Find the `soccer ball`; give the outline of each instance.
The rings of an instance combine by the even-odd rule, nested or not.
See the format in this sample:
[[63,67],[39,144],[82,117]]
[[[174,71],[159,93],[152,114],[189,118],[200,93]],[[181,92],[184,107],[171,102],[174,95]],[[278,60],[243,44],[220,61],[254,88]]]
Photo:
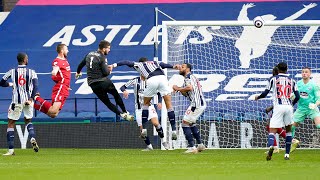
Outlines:
[[261,16],[256,16],[258,17],[254,18],[253,23],[254,21],[254,26],[258,28],[260,28],[264,25],[264,21]]

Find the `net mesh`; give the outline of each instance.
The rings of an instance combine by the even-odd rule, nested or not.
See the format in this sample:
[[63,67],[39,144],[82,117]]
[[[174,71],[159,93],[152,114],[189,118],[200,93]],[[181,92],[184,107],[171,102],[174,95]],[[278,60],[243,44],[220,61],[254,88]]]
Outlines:
[[[193,26],[174,26],[164,25],[165,30],[163,34],[163,56],[169,64],[179,64],[187,62],[193,65],[192,72],[200,79],[207,103],[207,109],[199,120],[200,131],[205,145],[210,148],[263,148],[267,146],[267,134],[266,125],[269,118],[264,109],[272,104],[270,93],[265,100],[254,101],[254,97],[264,91],[268,81],[272,74],[273,67],[283,61],[287,62],[290,76],[297,80],[301,78],[300,72],[302,67],[307,66],[313,69],[312,75],[316,82],[320,82],[319,78],[318,59],[320,58],[319,47],[320,36],[318,31],[308,31],[315,27],[301,26],[265,26],[258,28],[251,26]],[[178,141],[171,141],[170,124],[167,125],[168,138],[173,148],[185,148],[187,144],[181,128],[181,121],[189,103],[188,99],[176,92],[171,98],[175,109],[179,136]],[[300,139],[303,147],[319,147],[319,132],[311,120],[307,120],[297,128],[296,138]],[[182,85],[182,77],[177,75],[177,71],[168,71],[167,73],[170,84]],[[280,146],[284,145],[282,138]]]

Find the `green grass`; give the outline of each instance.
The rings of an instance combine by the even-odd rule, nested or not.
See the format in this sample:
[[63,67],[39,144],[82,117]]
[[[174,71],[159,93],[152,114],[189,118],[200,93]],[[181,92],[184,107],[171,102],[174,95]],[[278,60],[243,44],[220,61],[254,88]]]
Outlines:
[[[283,153],[275,154],[272,160],[267,162],[265,158],[264,150],[209,150],[196,154],[183,154],[184,150],[166,151],[155,150],[148,152],[143,152],[138,149],[127,149],[123,150],[111,149],[40,149],[39,153],[35,153],[30,149],[23,150],[15,149],[16,156],[4,157],[0,157],[0,180],[25,179],[40,179],[44,180],[55,179],[76,179],[74,180],[87,179],[91,180],[98,179],[110,179],[114,180],[123,179],[153,179],[179,179],[183,180],[194,179],[289,179],[319,179],[320,161],[320,150],[303,150],[299,149],[291,155],[289,161],[283,160]],[[3,148],[1,151],[6,152]]]

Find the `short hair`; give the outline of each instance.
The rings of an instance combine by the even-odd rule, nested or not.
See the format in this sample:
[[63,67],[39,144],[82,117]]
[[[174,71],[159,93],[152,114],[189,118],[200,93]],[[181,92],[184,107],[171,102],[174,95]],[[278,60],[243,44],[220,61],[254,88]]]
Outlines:
[[191,69],[190,70],[191,72],[192,68],[192,65],[189,63],[183,63],[187,65],[187,68]]
[[56,48],[57,53],[61,53],[61,52],[65,45],[66,46],[65,44],[64,44],[58,44]]
[[23,63],[25,58],[27,55],[27,54],[23,52],[19,52],[17,55],[17,60],[19,64]]
[[101,40],[99,43],[99,48],[100,50],[104,48],[106,48],[112,45],[111,44],[111,43],[105,40]]
[[305,65],[302,69],[302,70],[307,69],[311,72],[311,68],[306,66]]
[[280,62],[277,66],[279,70],[279,73],[281,71],[282,72],[286,72],[288,68],[287,65],[287,63],[285,62]]
[[145,62],[149,60],[145,57],[142,57],[137,61],[141,62]]
[[276,65],[273,69],[272,73],[273,75],[274,76],[279,74],[279,69]]

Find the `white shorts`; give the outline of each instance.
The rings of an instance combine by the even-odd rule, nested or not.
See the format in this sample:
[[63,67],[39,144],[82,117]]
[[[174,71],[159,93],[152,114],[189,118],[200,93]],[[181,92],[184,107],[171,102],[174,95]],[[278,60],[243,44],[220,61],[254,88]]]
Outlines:
[[[157,113],[156,111],[154,107],[155,106],[149,106],[149,113],[148,120],[152,120],[151,119],[156,117],[157,119],[158,117]],[[136,112],[136,119],[138,126],[141,126],[142,124],[142,109],[136,109],[135,114]]]
[[151,77],[146,81],[146,89],[145,87],[143,94],[144,92],[144,97],[152,97],[156,95],[157,95],[158,91],[160,93],[162,97],[166,95],[167,95],[171,94],[172,90],[170,90],[169,84],[166,76],[162,75],[159,75]]
[[273,114],[270,120],[270,124],[269,127],[272,128],[281,128],[285,126],[291,125],[293,122],[293,107],[290,105],[276,105],[273,109]]
[[33,103],[29,105],[19,104],[15,104],[14,109],[13,111],[12,107],[12,103],[11,103],[8,110],[8,119],[14,120],[18,120],[20,118],[22,111],[23,113],[25,118],[27,119],[31,119],[33,116],[34,107],[33,109]]
[[192,106],[189,106],[185,113],[184,118],[183,116],[183,120],[188,122],[191,123],[196,123],[196,121],[199,117],[204,111],[206,108],[206,106],[203,106],[196,108],[194,112],[192,112],[191,107]]

